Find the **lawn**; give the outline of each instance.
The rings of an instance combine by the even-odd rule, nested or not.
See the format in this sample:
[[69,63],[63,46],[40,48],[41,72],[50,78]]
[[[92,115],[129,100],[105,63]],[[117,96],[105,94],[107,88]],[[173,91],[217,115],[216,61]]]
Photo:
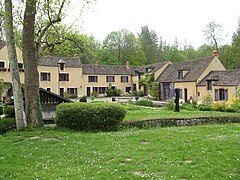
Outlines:
[[226,124],[222,125],[209,125],[185,127],[158,128],[144,129],[127,129],[116,132],[104,132],[94,133],[78,132],[48,128],[22,132],[9,132],[3,136],[0,136],[0,179],[218,179],[240,179],[240,156],[239,152],[240,146],[240,124]]
[[217,111],[200,111],[196,109],[196,110],[191,109],[191,110],[184,109],[179,112],[174,112],[165,108],[155,108],[140,106],[134,106],[128,105],[130,106],[125,106],[127,113],[125,118],[124,121],[146,120],[151,119],[158,119],[177,118],[188,118],[207,117],[223,117],[236,116],[240,117],[240,114],[238,113],[223,112]]

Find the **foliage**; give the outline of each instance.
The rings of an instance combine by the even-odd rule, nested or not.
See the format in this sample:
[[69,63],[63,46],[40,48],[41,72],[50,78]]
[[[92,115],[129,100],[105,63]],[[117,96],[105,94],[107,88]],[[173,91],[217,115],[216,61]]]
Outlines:
[[91,98],[93,99],[98,97],[98,92],[94,91],[91,93]]
[[159,99],[159,83],[157,82],[153,82],[151,86],[150,93],[151,97],[153,97],[155,99]]
[[175,103],[175,99],[173,98],[171,99],[170,99],[164,104],[164,108],[165,107],[169,110],[174,110],[175,106],[174,101]]
[[1,119],[0,117],[0,135],[5,133],[9,130],[12,130],[16,128],[16,122],[14,118],[6,117]]
[[3,107],[4,106],[0,105],[0,115],[4,114],[3,113]]
[[124,118],[126,113],[125,109],[120,105],[119,104],[105,103],[65,103],[57,106],[56,115],[56,122],[57,126],[71,129],[76,130],[92,131],[99,130],[107,131],[116,130],[118,129],[121,122]]
[[203,105],[210,106],[212,105],[213,101],[213,99],[211,95],[209,94],[207,94],[207,95],[203,97]]
[[227,106],[226,107],[226,103],[224,102],[220,102],[222,103],[214,103],[213,106],[213,110],[216,111],[225,111]]
[[211,111],[212,110],[212,106],[210,105],[206,105],[202,104],[198,106],[200,111]]
[[139,96],[142,97],[144,96],[144,92],[141,90],[139,90],[138,93]]
[[79,102],[87,102],[87,96],[82,96],[79,100]]
[[198,110],[198,108],[196,104],[187,103],[183,103],[180,107],[181,110],[188,110],[191,111],[189,110],[195,111],[193,110]]
[[153,107],[153,102],[150,100],[140,100],[136,102],[136,105],[143,106]]
[[71,94],[67,92],[64,92],[64,98],[70,99],[71,98],[77,98],[77,94]]
[[8,106],[4,106],[3,111],[3,112],[6,116],[7,117],[11,118],[15,117],[14,106],[12,105],[6,105]]
[[0,103],[2,100],[2,94],[5,87],[5,85],[2,79],[0,79]]
[[121,96],[123,93],[121,89],[116,89],[114,92],[115,96]]

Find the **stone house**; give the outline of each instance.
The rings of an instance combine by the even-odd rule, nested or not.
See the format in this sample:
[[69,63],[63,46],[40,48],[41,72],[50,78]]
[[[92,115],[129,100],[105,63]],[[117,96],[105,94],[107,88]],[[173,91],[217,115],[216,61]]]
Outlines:
[[204,79],[199,82],[197,86],[200,93],[200,95],[198,98],[199,101],[202,101],[204,97],[208,94],[210,94],[215,102],[224,101],[228,100],[237,95],[237,93],[240,93],[240,69],[235,69],[233,70],[211,71]]
[[180,91],[180,100],[184,102],[185,102],[191,98],[196,100],[200,97],[202,92],[201,93],[198,89],[198,83],[203,79],[204,79],[207,74],[212,71],[223,70],[225,70],[225,68],[222,64],[215,53],[212,56],[201,58],[196,59],[188,61],[181,62],[175,63],[170,64],[156,80],[158,83],[159,81],[160,89],[160,99],[163,100],[167,100],[173,98],[175,95],[175,89],[179,89]]

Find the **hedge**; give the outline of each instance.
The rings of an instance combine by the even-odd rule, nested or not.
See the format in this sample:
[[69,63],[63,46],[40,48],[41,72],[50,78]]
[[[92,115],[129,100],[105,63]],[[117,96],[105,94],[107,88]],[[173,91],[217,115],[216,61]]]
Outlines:
[[62,127],[68,128],[74,130],[92,131],[99,130],[107,131],[116,130],[118,129],[126,114],[126,111],[122,105],[110,103],[84,103],[80,102],[78,103],[63,103],[57,106],[56,113],[56,122],[57,126]]
[[5,133],[9,130],[11,130],[16,128],[16,122],[14,118],[2,118],[4,119],[0,119],[0,134],[4,134]]

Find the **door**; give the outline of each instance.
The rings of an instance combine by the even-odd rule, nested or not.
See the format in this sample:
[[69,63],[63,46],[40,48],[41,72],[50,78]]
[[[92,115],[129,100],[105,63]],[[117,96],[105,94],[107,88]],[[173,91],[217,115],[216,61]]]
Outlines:
[[91,87],[87,87],[87,96],[90,97],[91,93]]
[[60,88],[60,96],[64,97],[64,88]]
[[188,94],[186,87],[184,90],[184,101],[187,102],[188,98],[187,94]]

